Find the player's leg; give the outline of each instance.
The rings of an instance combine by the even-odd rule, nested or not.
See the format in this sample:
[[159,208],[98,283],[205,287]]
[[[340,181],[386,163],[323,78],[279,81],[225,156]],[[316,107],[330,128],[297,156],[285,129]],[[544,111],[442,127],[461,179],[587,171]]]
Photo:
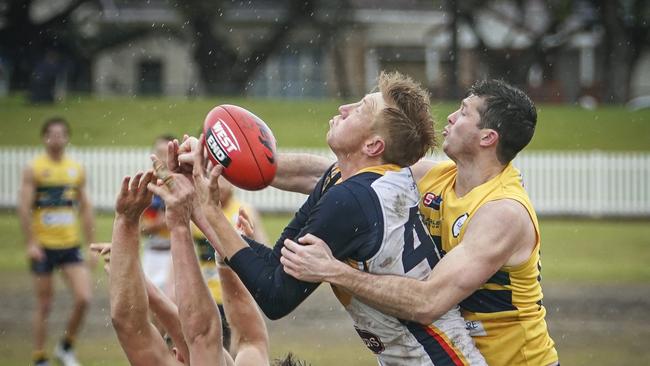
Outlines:
[[54,286],[51,272],[38,272],[34,271],[33,276],[33,280],[37,304],[33,314],[32,323],[34,349],[33,360],[36,365],[40,363],[44,365],[47,360],[45,349],[45,345],[47,333],[47,329],[48,317],[51,310]]
[[92,295],[90,283],[90,275],[87,266],[82,262],[71,264],[62,265],[62,272],[73,294],[73,306],[71,315],[66,328],[66,337],[73,341],[82,325],[84,317],[87,312]]
[[55,355],[60,362],[65,366],[77,366],[79,365],[74,352],[74,342],[80,329],[91,299],[90,274],[82,259],[81,253],[79,248],[73,248],[62,251],[60,259],[57,264],[61,266],[62,273],[73,295],[73,303],[71,315],[67,324],[63,339],[59,342],[55,348]]

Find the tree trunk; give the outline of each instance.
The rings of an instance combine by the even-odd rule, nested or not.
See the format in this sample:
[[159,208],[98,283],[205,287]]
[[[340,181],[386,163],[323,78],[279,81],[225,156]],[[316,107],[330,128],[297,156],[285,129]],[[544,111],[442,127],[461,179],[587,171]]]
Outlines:
[[603,42],[604,60],[603,101],[607,103],[624,103],[628,100],[631,77],[631,70],[634,60],[634,52],[633,48],[630,44],[624,27],[619,17],[620,5],[618,1],[603,0],[600,4],[600,8],[605,28],[605,33]]

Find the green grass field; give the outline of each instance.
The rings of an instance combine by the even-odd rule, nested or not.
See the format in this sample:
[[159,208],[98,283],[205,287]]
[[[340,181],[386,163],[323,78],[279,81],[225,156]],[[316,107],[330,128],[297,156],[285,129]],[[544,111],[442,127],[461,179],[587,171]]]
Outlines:
[[[563,365],[630,365],[650,364],[650,351],[645,341],[650,333],[643,324],[650,320],[647,310],[647,294],[650,287],[650,221],[575,220],[541,219],[543,279],[551,334],[556,342]],[[147,99],[117,98],[104,100],[73,96],[54,106],[31,106],[18,96],[0,99],[0,147],[38,145],[41,122],[47,117],[58,114],[69,119],[73,130],[72,143],[78,146],[149,146],[155,136],[164,133],[197,133],[205,115],[214,105],[228,103],[240,105],[253,111],[268,123],[278,140],[278,147],[325,147],[324,137],[328,122],[341,100],[297,101],[235,98],[187,99]],[[573,106],[540,105],[537,133],[528,150],[575,150],[650,151],[650,110],[631,112],[616,106],[589,111]],[[293,314],[279,321],[268,322],[273,357],[278,357],[291,350],[314,365],[376,365],[374,358],[360,343],[348,320],[326,286],[322,287]],[[0,366],[26,365],[29,361],[30,349],[29,313],[33,307],[32,290],[18,221],[13,212],[0,211],[0,288],[3,310],[0,314]],[[99,269],[94,274],[95,301],[78,352],[85,365],[127,365],[110,324],[105,278]],[[61,330],[67,314],[64,309],[70,300],[59,290],[52,322],[52,340]],[[264,224],[270,237],[276,238],[290,216],[264,216]],[[110,241],[112,215],[100,214],[97,218],[97,241]],[[440,129],[447,115],[456,108],[456,103],[434,104],[434,113]],[[57,290],[63,289],[63,282],[57,281]]]
[[[546,219],[541,221],[543,241],[543,281],[547,296],[551,334],[557,343],[563,364],[582,365],[643,364],[650,361],[650,351],[643,346],[643,341],[650,333],[640,328],[628,329],[628,323],[639,317],[646,319],[644,304],[634,300],[622,300],[623,308],[609,299],[617,297],[618,289],[627,289],[625,293],[647,292],[650,279],[648,240],[650,236],[650,224],[640,221],[552,220]],[[373,357],[361,344],[352,330],[350,322],[326,286],[322,287],[292,314],[278,321],[268,322],[272,355],[277,358],[291,350],[314,366],[337,364],[365,366],[377,365]],[[0,320],[0,366],[25,365],[30,353],[28,317],[33,304],[31,288],[17,217],[11,212],[0,212],[0,241],[3,245],[0,254],[0,290],[3,294],[3,313]],[[105,276],[98,268],[94,275],[95,300],[78,351],[80,358],[87,365],[127,365],[110,324]],[[68,300],[64,294],[62,281],[57,281],[57,298],[51,324],[50,347],[63,328]],[[264,225],[270,237],[277,237],[291,216],[285,215],[263,216]],[[102,241],[110,240],[112,215],[100,214],[97,218],[97,240]]]
[[[49,116],[60,115],[69,119],[73,130],[72,143],[79,146],[148,146],[156,135],[167,133],[178,135],[185,133],[195,134],[201,126],[207,112],[216,105],[226,103],[236,104],[249,109],[265,120],[274,132],[279,147],[325,147],[324,137],[328,120],[335,114],[342,101],[333,100],[315,101],[311,100],[301,101],[238,98],[164,99],[123,98],[99,99],[84,97],[68,97],[64,102],[50,106],[35,106],[27,104],[21,97],[15,97],[0,99],[0,146],[19,145],[39,145],[39,130],[43,120]],[[631,112],[620,106],[606,106],[591,112],[575,106],[555,105],[539,105],[538,110],[539,119],[536,134],[528,150],[547,150],[607,150],[650,151],[650,110]],[[434,103],[433,113],[439,129],[446,123],[446,116],[456,108],[457,103]]]
[[[650,226],[647,221],[625,221],[541,220],[542,240],[543,275],[545,281],[600,283],[650,283],[650,252],[649,248]],[[3,211],[0,215],[0,241],[3,245],[0,261],[0,272],[17,272],[25,269],[25,257],[23,244],[17,218],[13,213]],[[291,220],[289,215],[273,215],[264,217],[263,221],[270,238],[277,238],[283,227]],[[101,214],[97,218],[97,232],[96,236],[98,241],[109,241],[113,215]]]

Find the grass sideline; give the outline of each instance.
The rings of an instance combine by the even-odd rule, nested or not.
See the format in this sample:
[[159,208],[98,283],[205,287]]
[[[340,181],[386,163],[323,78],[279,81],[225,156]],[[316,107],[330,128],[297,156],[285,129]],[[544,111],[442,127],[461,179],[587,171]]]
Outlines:
[[[553,281],[579,283],[650,283],[650,252],[647,239],[650,235],[650,226],[647,221],[570,220],[554,220],[544,219],[540,222],[542,234],[542,260],[544,281]],[[24,247],[17,217],[12,212],[0,212],[0,242],[4,243],[0,263],[0,273],[26,271],[26,263]],[[272,215],[263,217],[263,222],[271,240],[277,238],[283,228],[290,220],[290,215]],[[98,241],[110,241],[110,233],[112,226],[112,215],[101,214],[97,216],[96,237]]]
[[[55,115],[64,116],[71,122],[73,133],[72,142],[78,146],[149,146],[155,135],[170,133],[180,136],[184,133],[197,133],[207,112],[216,105],[227,103],[239,105],[251,110],[264,120],[272,129],[278,142],[278,147],[326,147],[324,137],[328,127],[327,121],[337,112],[337,107],[344,102],[336,100],[283,100],[223,97],[190,99],[154,98],[129,98],[125,97],[101,99],[84,96],[71,96],[62,102],[54,105],[30,105],[21,97],[16,95],[0,99],[0,146],[20,146],[40,144],[39,136],[41,124],[45,118]],[[553,105],[543,104],[538,106],[538,125],[536,134],[528,150],[575,150],[650,151],[650,109],[632,112],[621,106],[604,106],[592,111],[582,109],[574,105]],[[439,130],[444,126],[447,115],[457,107],[457,103],[434,102],[433,113]]]

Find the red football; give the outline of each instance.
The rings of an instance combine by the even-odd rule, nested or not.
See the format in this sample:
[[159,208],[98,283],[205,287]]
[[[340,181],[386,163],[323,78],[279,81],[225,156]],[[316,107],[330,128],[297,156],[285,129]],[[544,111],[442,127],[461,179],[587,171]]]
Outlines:
[[206,117],[204,124],[205,145],[209,157],[213,163],[218,163],[224,166],[223,176],[236,186],[248,190],[258,190],[267,187],[274,178],[277,167],[275,156],[276,152],[276,143],[272,132],[262,120],[252,113],[245,109],[234,105],[220,105],[211,110]]

